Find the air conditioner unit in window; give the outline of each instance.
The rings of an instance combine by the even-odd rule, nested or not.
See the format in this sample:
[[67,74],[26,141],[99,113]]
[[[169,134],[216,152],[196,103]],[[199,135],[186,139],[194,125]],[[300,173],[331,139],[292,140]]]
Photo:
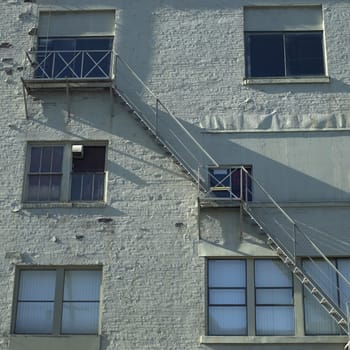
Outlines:
[[72,145],[72,152],[73,158],[78,159],[82,159],[84,155],[83,149],[83,145]]

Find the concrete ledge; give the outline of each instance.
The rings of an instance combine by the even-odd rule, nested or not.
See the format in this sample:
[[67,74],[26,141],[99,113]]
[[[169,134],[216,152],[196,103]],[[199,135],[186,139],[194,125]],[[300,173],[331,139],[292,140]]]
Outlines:
[[24,335],[10,335],[10,350],[36,350],[40,349],[61,350],[98,350],[100,347],[100,336],[96,335],[76,335],[46,336]]
[[22,203],[22,208],[25,209],[41,209],[60,208],[102,208],[106,207],[106,203],[104,202],[47,202],[43,203]]
[[330,77],[324,76],[320,77],[292,77],[270,78],[245,78],[243,81],[243,85],[252,85],[273,84],[319,84],[330,83]]
[[346,344],[348,340],[348,336],[304,336],[300,337],[296,336],[200,336],[200,344],[316,344],[320,343],[325,344]]

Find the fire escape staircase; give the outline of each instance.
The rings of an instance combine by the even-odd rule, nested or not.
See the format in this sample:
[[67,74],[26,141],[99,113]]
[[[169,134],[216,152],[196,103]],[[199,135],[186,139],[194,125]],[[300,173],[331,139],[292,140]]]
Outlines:
[[[204,168],[203,164],[213,167],[220,167],[214,158],[208,153],[199,140],[200,134],[193,131],[171,113],[168,109],[124,60],[116,52],[110,52],[112,65],[112,73],[106,72],[97,59],[92,59],[93,69],[100,69],[101,73],[98,78],[89,78],[82,67],[81,74],[69,66],[74,63],[74,58],[67,63],[62,69],[70,69],[70,79],[49,75],[38,78],[33,72],[41,63],[35,62],[36,53],[27,53],[29,72],[25,69],[23,81],[24,93],[31,94],[37,85],[41,90],[50,84],[52,88],[63,87],[69,85],[77,87],[95,86],[104,88],[109,87],[112,101],[111,106],[115,97],[119,98],[122,105],[142,123],[155,139],[195,182],[203,198],[214,201],[218,199],[215,193],[215,188],[208,188],[208,178],[214,176]],[[307,272],[297,258],[297,236],[314,249],[316,256],[326,262],[349,287],[350,283],[346,278],[321,251],[318,247],[299,226],[280,206],[263,187],[244,167],[240,167],[241,190],[239,197],[234,193],[230,193],[230,200],[235,200],[240,204],[241,214],[253,222],[266,237],[266,243],[327,312],[336,322],[345,334],[349,334],[349,317],[339,306]],[[251,201],[252,195],[247,185],[248,181],[254,184],[254,194],[265,198],[264,205]],[[87,52],[83,52],[81,56],[91,60],[91,55]],[[52,58],[58,60],[57,53],[52,53]],[[47,68],[43,67],[44,73]]]
[[[215,186],[211,188],[203,195],[206,199],[215,196],[216,191],[227,191],[227,198],[215,198],[219,201],[230,200],[235,200],[240,203],[241,213],[243,220],[247,220],[257,227],[259,232],[265,236],[267,246],[276,253],[276,254],[285,265],[311,294],[328,314],[333,318],[340,328],[345,334],[349,335],[349,305],[347,302],[347,310],[343,310],[327,291],[312,276],[303,266],[302,262],[298,260],[297,256],[298,248],[305,247],[311,252],[313,257],[309,256],[303,258],[312,264],[317,268],[317,262],[321,261],[335,273],[338,279],[342,281],[350,289],[350,283],[346,276],[333,264],[299,224],[292,218],[287,213],[274,199],[261,184],[244,166],[232,169],[224,178],[214,179]],[[231,189],[224,185],[226,180],[232,176],[234,172],[239,172],[240,184],[240,188],[238,192],[234,193]],[[253,197],[252,188],[254,187],[254,196],[259,197],[259,202],[251,201]],[[327,276],[322,276],[322,271],[320,268],[318,272],[330,285],[333,281],[327,280]],[[209,173],[209,178],[215,177],[214,173]],[[338,295],[342,292],[338,287],[337,293]],[[346,346],[346,349],[350,347],[350,340]]]

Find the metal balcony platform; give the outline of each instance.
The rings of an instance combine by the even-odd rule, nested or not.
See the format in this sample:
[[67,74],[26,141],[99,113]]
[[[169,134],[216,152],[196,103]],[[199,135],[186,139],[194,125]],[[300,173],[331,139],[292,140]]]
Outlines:
[[34,79],[22,79],[23,84],[28,94],[32,94],[36,92],[62,91],[74,89],[77,90],[83,90],[87,89],[92,90],[108,89],[111,88],[113,81],[111,78],[87,78],[49,79]]

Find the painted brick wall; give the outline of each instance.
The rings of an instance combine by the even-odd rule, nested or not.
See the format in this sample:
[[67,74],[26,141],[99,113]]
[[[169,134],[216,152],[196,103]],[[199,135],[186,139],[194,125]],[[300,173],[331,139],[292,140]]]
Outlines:
[[[19,0],[3,0],[0,4],[1,16],[0,27],[0,235],[1,239],[0,258],[0,350],[9,349],[9,340],[15,268],[19,264],[50,265],[103,265],[102,336],[102,349],[205,349],[199,343],[199,336],[205,334],[205,283],[204,259],[198,256],[198,219],[196,203],[196,187],[120,104],[118,98],[114,102],[114,115],[110,116],[110,101],[107,93],[72,94],[71,119],[67,118],[65,96],[60,94],[44,94],[28,100],[29,118],[25,118],[21,79],[25,54],[33,45],[35,38],[27,34],[37,23],[37,5]],[[39,1],[44,6],[51,4],[53,8],[68,10],[99,8],[116,8],[116,48],[177,116],[196,126],[217,129],[258,128],[261,121],[272,120],[267,129],[295,127],[348,127],[350,114],[349,83],[349,31],[350,5],[343,1],[328,1],[324,3],[328,69],[332,79],[329,85],[275,86],[256,88],[242,85],[244,73],[243,10],[244,1],[161,1],[100,0],[76,0]],[[105,208],[54,208],[30,209],[22,207],[22,192],[27,141],[85,140],[108,140],[108,200]],[[112,218],[110,223],[98,222],[101,217]],[[249,5],[262,3],[254,0]],[[268,4],[280,4],[277,0]],[[289,0],[282,3],[294,4]]]

